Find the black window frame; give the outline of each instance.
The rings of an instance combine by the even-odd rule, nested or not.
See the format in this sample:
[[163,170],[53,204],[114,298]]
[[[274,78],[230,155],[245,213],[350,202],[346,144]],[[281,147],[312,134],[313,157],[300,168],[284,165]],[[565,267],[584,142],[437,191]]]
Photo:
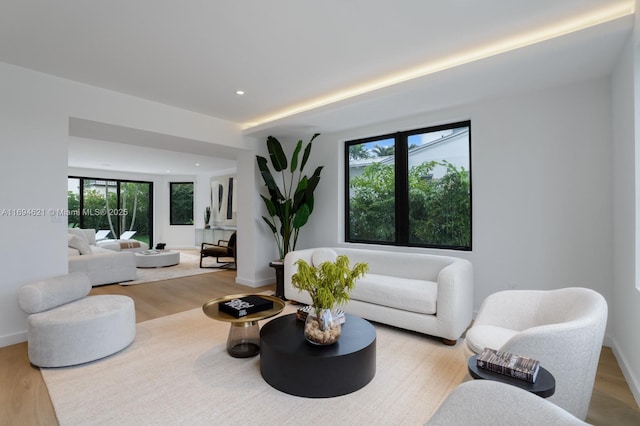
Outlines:
[[[346,243],[355,243],[398,246],[467,251],[472,251],[473,243],[473,202],[472,179],[472,135],[471,120],[465,120],[456,122],[403,131],[346,141],[344,153],[345,176],[344,183],[344,237]],[[413,135],[448,130],[467,126],[469,130],[468,154],[469,164],[469,220],[470,234],[468,246],[455,246],[435,244],[415,243],[409,242],[409,173],[408,138]],[[354,145],[384,140],[395,139],[395,157],[394,161],[395,183],[395,241],[388,241],[356,239],[351,237],[350,226],[350,167],[349,148]]]
[[[86,181],[104,181],[105,183],[112,182],[116,183],[116,200],[117,208],[115,209],[116,213],[115,217],[118,217],[117,213],[121,208],[121,185],[124,183],[135,183],[148,185],[148,210],[146,219],[148,224],[148,232],[149,246],[152,247],[154,243],[154,231],[155,225],[153,219],[153,214],[155,206],[154,201],[154,182],[150,181],[126,179],[121,179],[97,177],[86,176],[68,175],[68,179],[78,179],[79,187],[79,211],[76,213],[79,217],[78,228],[84,228],[88,225],[85,222],[85,187]],[[110,237],[116,239],[125,231],[120,228],[120,221],[116,220],[114,224],[116,235]]]
[[[184,181],[180,182],[169,182],[169,193],[170,225],[173,226],[193,226],[195,219],[194,212],[195,208],[194,204],[195,198],[195,183],[192,181]],[[192,189],[191,217],[191,223],[186,223],[178,222],[174,215],[174,210],[173,206],[174,202],[174,185],[191,185]]]

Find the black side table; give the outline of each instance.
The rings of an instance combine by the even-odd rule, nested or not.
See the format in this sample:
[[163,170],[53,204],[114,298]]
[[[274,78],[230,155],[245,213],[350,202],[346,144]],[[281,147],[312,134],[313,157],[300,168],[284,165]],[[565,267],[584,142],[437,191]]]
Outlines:
[[493,380],[516,386],[544,398],[552,396],[555,391],[555,379],[549,371],[541,367],[537,379],[535,383],[531,383],[526,381],[501,374],[493,372],[489,370],[477,367],[476,363],[477,354],[468,359],[468,369],[471,376],[475,379],[482,379]]

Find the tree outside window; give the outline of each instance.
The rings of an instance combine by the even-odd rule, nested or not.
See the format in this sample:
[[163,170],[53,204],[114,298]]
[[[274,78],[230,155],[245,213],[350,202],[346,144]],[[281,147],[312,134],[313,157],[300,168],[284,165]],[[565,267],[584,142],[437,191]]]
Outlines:
[[85,177],[68,177],[68,226],[93,229],[97,231],[108,232],[106,238],[116,239],[126,231],[135,231],[135,239],[151,245],[153,233],[152,213],[153,209],[153,183],[146,181],[131,181]]
[[194,186],[193,182],[170,182],[170,225],[193,225],[194,221],[193,196],[193,192]]
[[457,123],[347,142],[345,158],[347,162],[346,215],[346,242],[353,242],[470,250],[471,242],[470,121]]

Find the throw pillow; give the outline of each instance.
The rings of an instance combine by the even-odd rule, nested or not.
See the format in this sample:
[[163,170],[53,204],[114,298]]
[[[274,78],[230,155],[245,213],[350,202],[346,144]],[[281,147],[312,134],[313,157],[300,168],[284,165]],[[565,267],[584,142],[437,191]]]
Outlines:
[[68,247],[76,249],[80,252],[80,255],[87,255],[92,254],[92,250],[87,242],[78,236],[73,234],[68,234]]
[[96,233],[95,229],[82,229],[83,234],[89,245],[96,245]]
[[88,244],[89,244],[89,241],[86,234],[83,229],[77,228],[69,228],[68,231],[69,234],[78,236],[80,238]]
[[312,265],[317,267],[326,261],[334,262],[336,260],[337,256],[336,252],[329,248],[320,248],[313,251],[312,257]]
[[27,313],[31,314],[45,311],[50,309],[82,298],[88,295],[92,288],[88,276],[83,273],[75,272],[67,275],[50,278],[22,286],[18,291],[18,303],[21,309]]

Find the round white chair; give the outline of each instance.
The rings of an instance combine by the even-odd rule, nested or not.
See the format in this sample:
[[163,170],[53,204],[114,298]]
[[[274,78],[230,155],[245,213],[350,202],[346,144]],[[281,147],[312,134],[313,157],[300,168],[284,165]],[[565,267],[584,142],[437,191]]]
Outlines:
[[587,424],[566,411],[545,399],[513,386],[489,380],[476,380],[460,384],[453,390],[426,424],[426,426],[472,425],[477,426],[514,426],[537,426],[544,425],[567,426],[582,426]]
[[134,302],[130,297],[118,295],[87,296],[92,288],[87,274],[76,272],[67,275],[52,278],[25,285],[18,290],[18,302],[21,309],[29,314],[28,321],[28,352],[31,363],[40,367],[58,367],[74,365],[96,360],[107,356],[126,348],[135,338],[136,332],[135,309]]
[[476,354],[487,348],[496,349],[539,360],[542,366],[552,373],[556,381],[556,392],[548,400],[565,409],[580,419],[586,418],[592,392],[607,321],[608,307],[604,297],[592,289],[572,287],[546,291],[536,290],[513,290],[497,292],[487,297],[482,304],[471,328],[467,331],[465,339],[468,348]]

